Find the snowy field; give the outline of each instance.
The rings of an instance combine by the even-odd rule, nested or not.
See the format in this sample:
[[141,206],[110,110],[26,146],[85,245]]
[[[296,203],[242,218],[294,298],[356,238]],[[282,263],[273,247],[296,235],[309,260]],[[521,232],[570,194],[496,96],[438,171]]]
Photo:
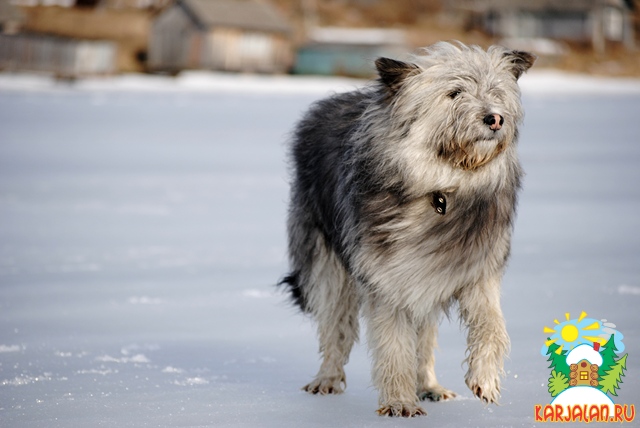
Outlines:
[[520,152],[527,173],[520,201],[511,261],[503,285],[503,305],[512,344],[500,406],[483,406],[463,384],[465,338],[456,321],[442,323],[437,364],[440,382],[460,395],[446,403],[424,403],[429,416],[407,420],[376,417],[377,395],[371,384],[366,344],[357,345],[347,369],[348,388],[342,396],[316,397],[300,391],[320,367],[313,323],[296,311],[273,285],[286,270],[285,219],[288,190],[285,143],[292,126],[311,102],[333,91],[354,88],[361,81],[190,74],[176,78],[134,76],[58,84],[42,76],[0,75],[0,427],[492,427],[533,426],[534,404],[549,404],[547,363],[539,351],[545,339],[542,329],[566,313],[610,320],[623,333],[628,357],[627,374],[615,402],[640,405],[640,142],[640,81],[599,79],[536,71],[522,78],[525,124],[521,131]]

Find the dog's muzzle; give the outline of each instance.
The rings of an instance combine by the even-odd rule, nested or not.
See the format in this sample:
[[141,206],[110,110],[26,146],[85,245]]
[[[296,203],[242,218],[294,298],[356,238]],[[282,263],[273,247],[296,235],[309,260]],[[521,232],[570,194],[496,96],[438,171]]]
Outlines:
[[497,114],[490,114],[486,116],[485,116],[483,120],[484,123],[489,126],[490,129],[495,132],[501,129],[503,124],[504,124],[504,119],[501,115]]

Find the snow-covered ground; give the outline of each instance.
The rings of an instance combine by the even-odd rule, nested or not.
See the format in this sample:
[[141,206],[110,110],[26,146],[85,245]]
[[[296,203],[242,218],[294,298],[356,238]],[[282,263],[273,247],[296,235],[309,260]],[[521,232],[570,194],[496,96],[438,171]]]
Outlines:
[[348,388],[342,396],[315,397],[298,390],[315,374],[319,364],[313,323],[295,311],[273,285],[286,270],[284,227],[288,189],[285,142],[292,126],[311,102],[335,90],[348,90],[363,82],[340,79],[235,76],[191,73],[179,78],[128,76],[63,84],[41,76],[0,74],[0,427],[99,427],[194,426],[229,427],[386,427],[399,426],[464,427],[533,426],[534,405],[552,401],[546,386],[550,371],[540,349],[545,338],[542,329],[567,313],[611,321],[623,335],[629,364],[616,403],[640,404],[640,316],[640,81],[601,79],[535,71],[521,79],[526,117],[520,140],[521,158],[527,173],[519,207],[511,261],[504,282],[503,305],[512,342],[501,406],[483,406],[466,388],[463,381],[464,336],[455,320],[442,323],[437,366],[440,382],[460,394],[453,402],[424,404],[429,416],[406,421],[376,417],[377,393],[371,386],[366,344],[357,346],[347,367]]

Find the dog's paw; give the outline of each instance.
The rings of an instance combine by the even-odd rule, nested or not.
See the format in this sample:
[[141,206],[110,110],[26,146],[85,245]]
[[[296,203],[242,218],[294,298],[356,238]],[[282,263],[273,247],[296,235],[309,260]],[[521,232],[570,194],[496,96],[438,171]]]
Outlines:
[[500,391],[499,382],[495,381],[496,382],[486,382],[482,384],[477,382],[467,382],[467,384],[474,395],[480,399],[486,404],[499,404],[498,400],[500,396]]
[[382,405],[377,411],[378,415],[383,416],[406,417],[411,417],[425,415],[427,414],[426,411],[419,406],[414,403],[391,403],[393,404]]
[[346,388],[346,382],[344,378],[340,377],[329,377],[325,378],[317,378],[312,382],[303,387],[302,390],[303,390],[312,394],[328,395],[329,394],[340,394],[344,392],[343,384]]
[[428,400],[434,402],[447,400],[456,397],[455,393],[439,385],[432,387],[427,387],[417,391],[418,398],[422,401]]
[[501,371],[497,369],[490,369],[484,366],[484,370],[478,370],[476,366],[476,370],[469,370],[465,377],[465,382],[474,395],[480,399],[486,404],[499,404],[498,401],[500,397],[500,379]]

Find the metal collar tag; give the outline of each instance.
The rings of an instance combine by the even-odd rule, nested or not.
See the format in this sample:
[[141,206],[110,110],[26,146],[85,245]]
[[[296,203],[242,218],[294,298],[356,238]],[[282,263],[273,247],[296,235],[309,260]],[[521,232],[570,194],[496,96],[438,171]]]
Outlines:
[[432,205],[434,208],[436,213],[440,215],[445,215],[446,213],[446,199],[444,195],[440,192],[434,192],[432,195]]

